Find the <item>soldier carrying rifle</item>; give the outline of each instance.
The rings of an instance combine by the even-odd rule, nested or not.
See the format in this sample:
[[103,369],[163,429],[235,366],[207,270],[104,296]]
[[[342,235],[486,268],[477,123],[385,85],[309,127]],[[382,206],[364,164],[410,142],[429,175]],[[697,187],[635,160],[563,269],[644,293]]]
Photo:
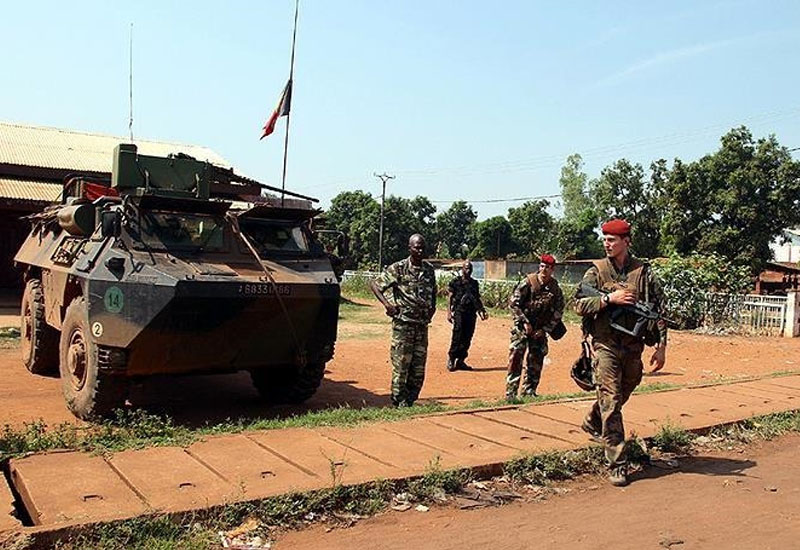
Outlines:
[[[664,367],[667,339],[667,323],[663,316],[664,301],[661,286],[647,263],[635,258],[630,254],[631,238],[631,226],[626,220],[612,219],[601,226],[606,258],[598,261],[586,272],[576,294],[576,310],[583,318],[584,333],[592,336],[592,348],[594,355],[594,381],[597,392],[597,400],[582,425],[583,430],[604,444],[606,457],[610,470],[610,482],[617,487],[627,485],[627,463],[622,408],[642,378],[643,368],[641,357],[645,344],[656,347],[650,361],[654,373]],[[647,324],[642,321],[643,315],[650,315]]]

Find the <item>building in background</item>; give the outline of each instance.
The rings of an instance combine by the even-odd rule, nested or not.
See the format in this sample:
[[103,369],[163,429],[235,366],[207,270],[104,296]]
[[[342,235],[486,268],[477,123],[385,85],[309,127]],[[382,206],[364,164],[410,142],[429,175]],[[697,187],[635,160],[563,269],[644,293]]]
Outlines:
[[774,261],[782,263],[792,263],[800,265],[800,228],[785,229],[780,237],[770,244],[770,249],[773,251]]
[[[111,178],[112,151],[117,144],[130,142],[129,138],[46,127],[0,122],[0,237],[0,296],[16,296],[22,288],[22,274],[13,267],[13,258],[30,230],[29,223],[23,217],[61,200],[62,184],[66,175],[81,174]],[[136,139],[135,143],[140,154],[159,156],[181,153],[227,168],[231,167],[228,162],[209,148],[198,146]]]

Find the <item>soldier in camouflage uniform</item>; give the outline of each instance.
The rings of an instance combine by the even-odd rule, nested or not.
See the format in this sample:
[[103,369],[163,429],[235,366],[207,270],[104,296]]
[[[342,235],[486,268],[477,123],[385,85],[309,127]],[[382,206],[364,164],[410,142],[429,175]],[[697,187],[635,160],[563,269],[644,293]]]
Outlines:
[[506,399],[512,401],[516,398],[522,376],[522,363],[527,349],[526,368],[521,390],[522,396],[535,396],[540,379],[545,357],[548,352],[547,336],[561,321],[565,304],[563,294],[557,282],[553,277],[555,266],[555,259],[549,253],[541,256],[541,261],[538,273],[531,273],[515,287],[510,302],[512,318],[510,349],[506,382]]
[[[409,257],[388,266],[377,281],[370,281],[370,288],[385,308],[386,314],[392,318],[392,339],[391,350],[392,372],[392,403],[397,407],[405,407],[412,406],[419,396],[424,380],[428,341],[428,326],[436,310],[436,282],[433,266],[424,260],[425,250],[425,241],[422,235],[416,234],[409,238]],[[391,289],[392,293],[391,302],[386,296],[386,292]]]
[[[660,320],[649,327],[640,338],[616,330],[610,326],[609,306],[631,304],[640,301],[652,303],[663,313],[664,300],[661,286],[646,263],[633,257],[629,252],[631,224],[616,218],[602,225],[603,243],[607,258],[598,261],[584,274],[583,283],[609,293],[601,297],[585,297],[578,291],[575,310],[584,318],[584,331],[592,336],[592,347],[594,354],[594,376],[597,387],[597,400],[582,426],[583,430],[604,444],[606,457],[611,471],[610,482],[617,486],[627,485],[627,461],[622,408],[642,378],[643,368],[641,357],[645,343],[657,346],[650,360],[654,372],[664,367],[667,336],[666,321]],[[631,330],[636,320],[632,314],[624,314],[618,322]]]

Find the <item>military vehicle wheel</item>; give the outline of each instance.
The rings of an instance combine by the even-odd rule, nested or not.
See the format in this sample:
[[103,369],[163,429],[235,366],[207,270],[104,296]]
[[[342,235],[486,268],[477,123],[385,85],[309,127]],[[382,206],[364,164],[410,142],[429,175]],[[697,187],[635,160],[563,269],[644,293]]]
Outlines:
[[295,367],[268,367],[250,371],[251,378],[255,386],[264,400],[274,404],[293,404],[302,403],[314,395],[322,380],[325,369],[325,363],[313,363],[307,365],[302,369]]
[[107,416],[116,408],[123,406],[127,391],[128,384],[126,378],[99,371],[98,347],[91,337],[86,302],[82,297],[71,302],[67,309],[61,332],[60,345],[60,369],[63,393],[68,407],[74,415],[82,419],[98,416]]
[[32,279],[27,282],[22,298],[20,319],[21,347],[23,361],[27,369],[33,374],[56,374],[58,370],[58,331],[46,324],[45,316],[44,296],[40,280]]

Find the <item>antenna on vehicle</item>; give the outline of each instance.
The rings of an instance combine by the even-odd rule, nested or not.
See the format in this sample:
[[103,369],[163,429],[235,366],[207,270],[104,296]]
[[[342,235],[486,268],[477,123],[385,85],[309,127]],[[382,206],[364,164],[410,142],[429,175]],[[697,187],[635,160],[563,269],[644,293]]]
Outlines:
[[134,140],[133,131],[133,85],[132,68],[133,58],[132,54],[133,42],[133,24],[131,21],[130,25],[129,48],[129,131],[131,144]]

